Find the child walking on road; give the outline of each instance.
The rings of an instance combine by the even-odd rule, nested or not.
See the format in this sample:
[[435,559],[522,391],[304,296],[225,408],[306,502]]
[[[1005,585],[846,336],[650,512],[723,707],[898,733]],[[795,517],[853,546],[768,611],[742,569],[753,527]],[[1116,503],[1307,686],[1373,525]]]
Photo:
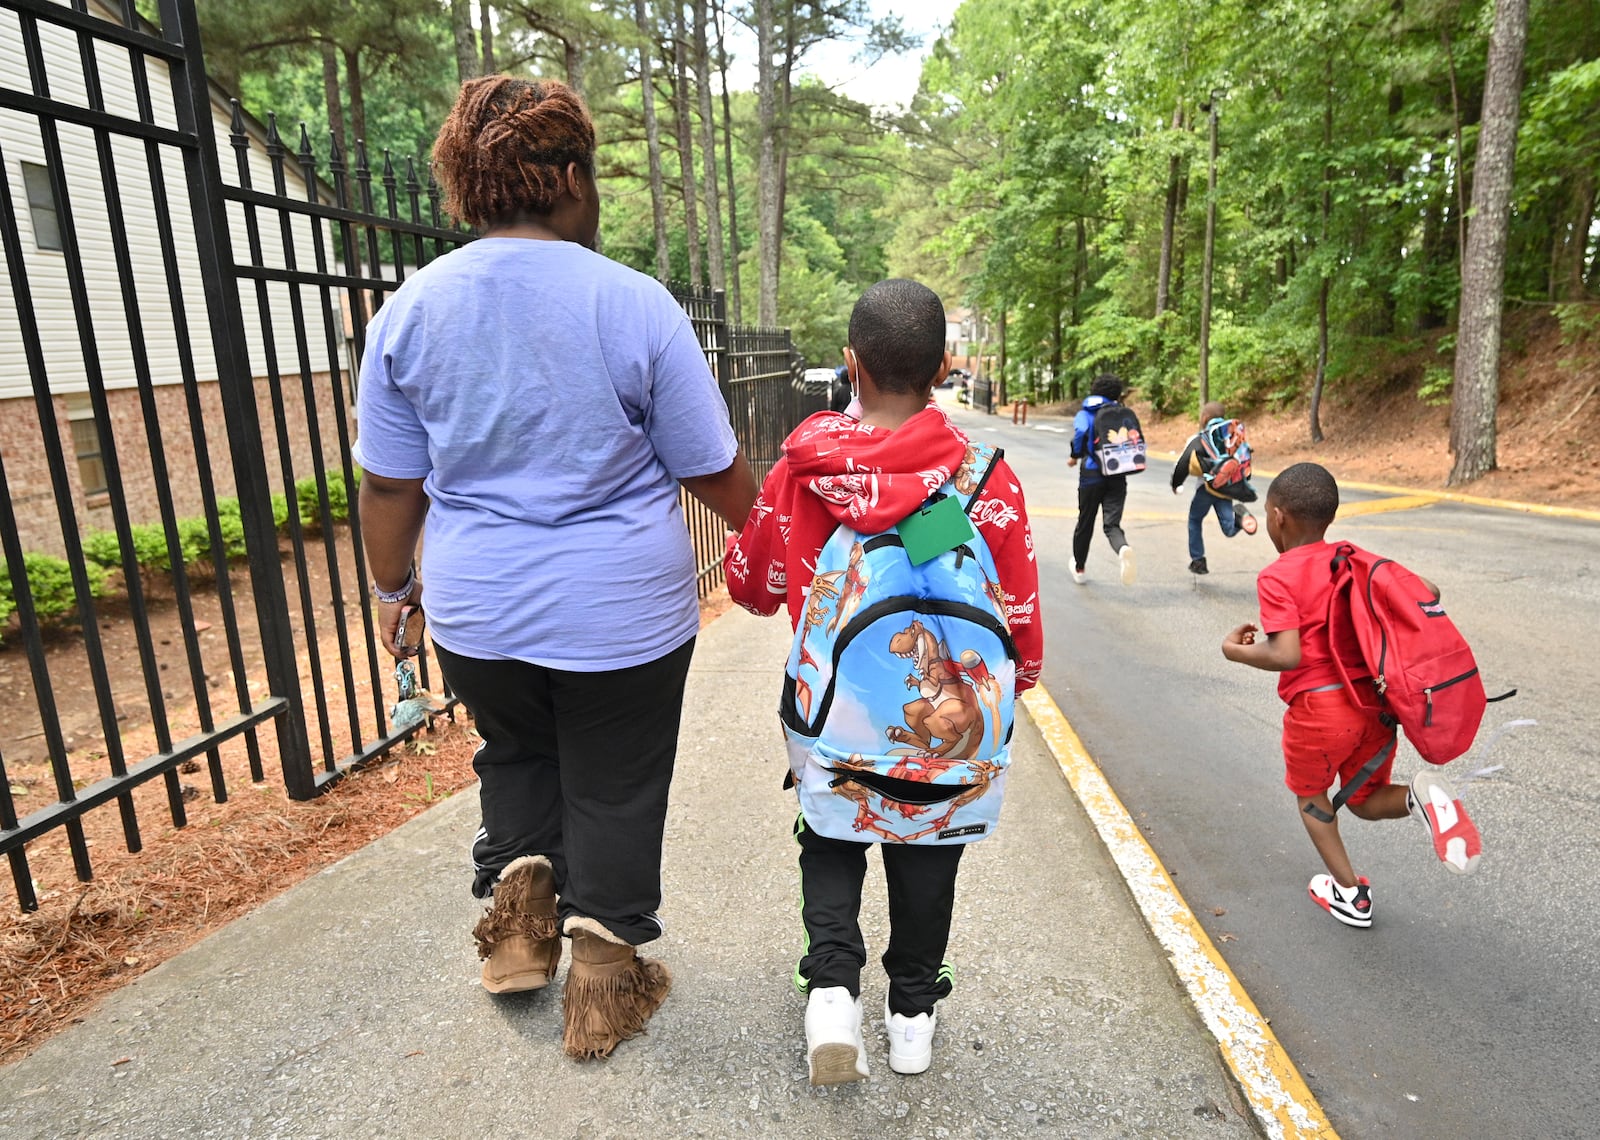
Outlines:
[[1241,531],[1251,536],[1257,532],[1257,521],[1244,505],[1218,490],[1206,479],[1202,459],[1205,452],[1206,433],[1229,424],[1224,406],[1214,401],[1203,405],[1200,415],[1201,430],[1191,437],[1175,465],[1171,479],[1172,492],[1177,495],[1190,475],[1197,477],[1198,482],[1188,513],[1189,572],[1198,575],[1208,574],[1203,534],[1203,524],[1208,513],[1215,512],[1223,537],[1230,538]]
[[1120,525],[1127,495],[1127,475],[1103,473],[1095,454],[1095,424],[1098,412],[1119,403],[1123,390],[1122,382],[1114,375],[1102,374],[1091,383],[1091,392],[1074,417],[1073,434],[1068,466],[1079,465],[1078,515],[1073,537],[1073,581],[1080,585],[1086,582],[1086,566],[1097,514],[1101,516],[1104,532],[1119,560],[1119,576],[1123,585],[1132,585],[1136,577],[1135,556]]
[[[1349,622],[1329,623],[1334,547],[1324,539],[1340,502],[1337,485],[1329,471],[1314,463],[1298,463],[1281,472],[1271,484],[1265,504],[1266,529],[1280,557],[1257,576],[1261,626],[1246,623],[1229,632],[1221,647],[1226,659],[1280,674],[1277,690],[1286,704],[1282,737],[1287,786],[1297,799],[1302,823],[1328,870],[1309,881],[1310,898],[1338,921],[1352,927],[1370,927],[1374,918],[1370,880],[1355,873],[1341,838],[1329,792],[1337,778],[1342,788],[1354,782],[1368,762],[1382,756],[1378,767],[1348,798],[1348,808],[1359,818],[1373,820],[1413,817],[1428,826],[1437,853],[1453,871],[1471,871],[1482,845],[1464,807],[1430,765],[1407,785],[1390,782],[1397,732],[1373,709],[1356,703],[1342,680],[1372,678]],[[1444,853],[1456,840],[1470,858],[1454,863]],[[1438,600],[1437,587],[1424,583]]]
[[[931,1065],[937,1003],[953,989],[945,957],[963,843],[985,828],[928,823],[952,815],[962,803],[982,795],[1004,761],[1004,733],[995,716],[1001,679],[1018,694],[1036,683],[1043,659],[1037,571],[1022,493],[1014,472],[996,455],[982,476],[974,474],[978,449],[928,397],[949,367],[942,303],[934,292],[911,280],[888,280],[868,288],[852,311],[846,357],[862,408],[860,420],[829,412],[812,415],[789,436],[742,533],[730,545],[725,565],[731,597],[752,612],[770,616],[786,603],[792,626],[834,641],[832,682],[795,696],[796,664],[786,676],[785,708],[798,704],[824,724],[830,712],[859,731],[864,743],[824,771],[805,767],[802,790],[815,796],[796,820],[806,949],[795,970],[795,984],[808,998],[804,1029],[812,1084],[848,1083],[868,1076],[862,1025],[861,974],[867,954],[858,918],[869,843],[825,835],[826,809],[837,803],[848,816],[860,804],[856,824],[828,830],[879,837],[888,890],[890,934],[882,962],[889,979],[884,1014],[894,1072],[921,1073]],[[962,566],[968,576],[983,562],[978,536],[993,559],[994,581],[979,571],[975,608],[935,596],[909,603],[910,615],[892,614],[895,636],[882,645],[873,612],[892,603],[857,608],[871,576],[901,582],[919,566]],[[941,772],[982,769],[984,786],[963,786],[961,799],[923,808],[924,799],[885,806],[851,781],[869,750],[898,760],[890,785],[923,788]],[[1015,648],[1014,661],[981,656],[940,636],[941,616],[974,611]],[[969,504],[951,519],[973,537],[935,540],[936,555],[917,563],[912,516],[947,515],[959,500]],[[853,543],[846,568],[824,574],[818,562],[851,534],[878,536]],[[849,678],[846,646],[882,656]],[[999,754],[981,752],[992,719]],[[790,656],[809,661],[803,638]],[[877,714],[885,709],[891,717],[887,738]],[[802,675],[818,679],[815,662]]]

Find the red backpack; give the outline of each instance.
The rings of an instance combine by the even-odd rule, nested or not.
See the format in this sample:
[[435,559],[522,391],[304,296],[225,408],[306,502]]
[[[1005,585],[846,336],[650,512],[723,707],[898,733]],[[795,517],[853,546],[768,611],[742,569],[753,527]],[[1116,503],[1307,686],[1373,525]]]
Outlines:
[[1349,691],[1357,704],[1377,708],[1387,723],[1398,724],[1424,761],[1437,765],[1446,764],[1472,747],[1488,701],[1471,649],[1438,600],[1418,576],[1393,560],[1381,558],[1348,543],[1339,543],[1329,568],[1334,580],[1328,615],[1330,638],[1338,622],[1352,625],[1371,679],[1352,680],[1344,662],[1334,659]]

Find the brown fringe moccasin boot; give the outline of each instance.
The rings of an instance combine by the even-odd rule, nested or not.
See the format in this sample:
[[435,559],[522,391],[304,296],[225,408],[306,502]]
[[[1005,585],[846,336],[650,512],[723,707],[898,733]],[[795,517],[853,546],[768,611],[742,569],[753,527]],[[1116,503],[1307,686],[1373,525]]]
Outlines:
[[593,919],[575,915],[566,919],[565,930],[572,940],[572,961],[564,991],[564,1050],[569,1056],[580,1059],[606,1058],[621,1041],[637,1036],[668,994],[672,977],[663,962],[639,956],[634,948]]
[[509,863],[496,881],[491,907],[473,928],[481,959],[485,959],[481,974],[483,988],[494,993],[530,991],[546,987],[554,978],[561,953],[561,940],[558,929],[553,866],[545,856],[523,856]]

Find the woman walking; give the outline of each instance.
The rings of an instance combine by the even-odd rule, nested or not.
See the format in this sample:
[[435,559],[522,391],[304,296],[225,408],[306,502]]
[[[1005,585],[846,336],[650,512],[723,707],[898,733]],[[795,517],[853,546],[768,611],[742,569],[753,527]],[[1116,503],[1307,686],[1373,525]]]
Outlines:
[[[565,1051],[576,1057],[601,1057],[641,1030],[670,988],[668,969],[634,949],[660,936],[662,837],[685,681],[698,623],[694,558],[678,503],[681,484],[739,530],[754,502],[756,485],[730,429],[727,410],[685,313],[661,284],[595,253],[599,221],[593,122],[579,97],[562,83],[493,76],[466,82],[434,148],[447,209],[483,236],[416,272],[384,305],[369,326],[358,400],[361,523],[385,647],[398,658],[416,650],[396,643],[402,606],[425,604],[437,657],[449,686],[471,712],[483,741],[473,763],[481,783],[482,826],[472,847],[474,896],[493,900],[476,928],[484,987],[498,993],[541,988],[554,979],[564,934],[573,944],[564,1001]],[[420,570],[412,565],[426,519],[427,540]]]

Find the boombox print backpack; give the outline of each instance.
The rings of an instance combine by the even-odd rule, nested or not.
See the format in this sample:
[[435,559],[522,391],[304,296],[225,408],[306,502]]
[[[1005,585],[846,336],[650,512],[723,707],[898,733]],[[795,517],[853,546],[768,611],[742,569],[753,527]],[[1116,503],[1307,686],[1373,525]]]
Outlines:
[[968,843],[993,833],[1003,795],[1013,721],[1016,656],[993,557],[967,514],[1000,452],[972,443],[955,475],[916,512],[885,533],[863,534],[841,524],[823,548],[789,657],[780,709],[793,777],[808,828],[824,836],[866,842],[937,844]]

